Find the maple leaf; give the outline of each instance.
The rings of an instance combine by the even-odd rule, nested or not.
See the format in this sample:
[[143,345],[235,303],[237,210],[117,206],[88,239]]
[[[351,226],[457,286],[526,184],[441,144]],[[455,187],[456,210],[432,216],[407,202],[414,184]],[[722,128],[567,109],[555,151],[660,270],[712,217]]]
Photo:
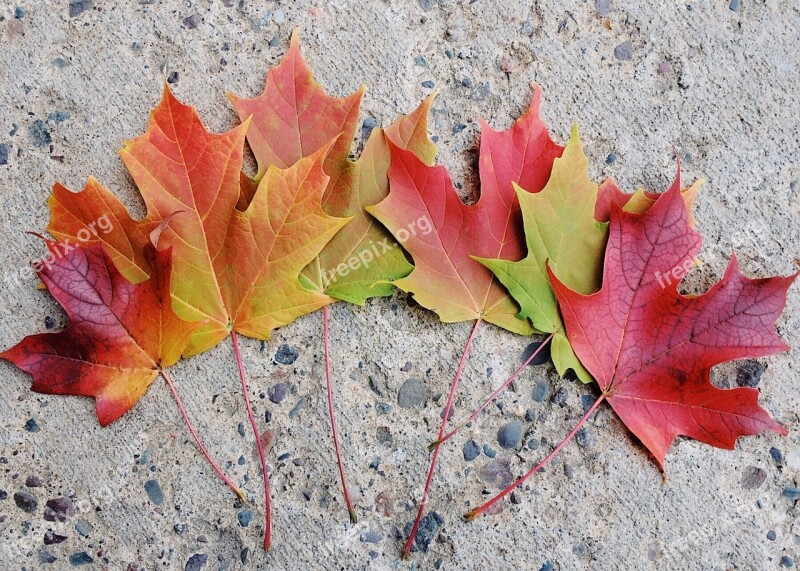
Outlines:
[[[581,146],[577,125],[573,125],[571,137],[561,157],[555,160],[550,178],[540,193],[530,193],[515,185],[523,219],[528,256],[521,260],[475,258],[490,269],[520,306],[519,317],[529,319],[537,330],[553,334],[550,353],[557,372],[562,375],[571,368],[582,382],[592,382],[592,377],[577,358],[564,332],[562,321],[547,273],[547,264],[565,285],[587,295],[600,287],[603,255],[608,232],[606,223],[612,203],[630,212],[645,212],[655,201],[654,194],[638,191],[634,194],[625,194],[610,180],[599,187],[589,178],[587,158]],[[688,208],[692,208],[701,181],[682,193]]]
[[177,363],[192,334],[202,324],[181,320],[173,310],[170,300],[171,250],[157,251],[149,242],[143,249],[139,259],[146,263],[150,277],[139,284],[133,284],[122,275],[101,244],[78,247],[48,241],[50,255],[37,266],[37,274],[47,289],[67,312],[69,324],[62,332],[31,335],[12,348],[0,353],[0,358],[8,360],[33,377],[32,390],[45,394],[88,396],[94,398],[98,420],[102,426],[107,426],[128,412],[142,397],[159,374],[165,379],[177,403],[186,424],[201,451],[221,479],[244,501],[246,497],[223,473],[207,452],[189,419],[173,381],[165,369]]
[[[551,140],[539,115],[540,90],[535,89],[529,110],[507,132],[496,132],[481,120],[482,135],[479,158],[481,193],[476,205],[467,206],[459,197],[445,168],[428,166],[412,153],[391,145],[392,165],[389,172],[390,190],[388,197],[368,210],[401,241],[414,260],[414,269],[410,275],[394,282],[397,287],[412,294],[421,305],[436,312],[443,322],[453,322],[481,319],[520,334],[531,334],[533,330],[529,322],[517,317],[519,309],[504,287],[495,280],[491,272],[471,257],[517,259],[523,254],[522,225],[518,202],[512,183],[520,180],[520,186],[533,193],[540,191],[549,177],[553,161],[564,149]],[[427,233],[415,231],[422,220],[433,229]]]
[[115,196],[91,179],[83,191],[75,194],[57,184],[50,199],[51,219],[47,231],[59,238],[78,238],[82,230],[88,231],[100,212],[110,213],[113,222],[110,232],[92,232],[92,241],[102,242],[122,273],[132,280],[141,280],[148,268],[141,255],[148,231],[174,213],[178,212],[161,237],[162,245],[173,248],[172,298],[176,313],[184,319],[204,322],[183,354],[190,357],[215,345],[233,330],[262,339],[268,339],[272,330],[331,301],[329,297],[302,287],[297,276],[347,220],[331,217],[322,210],[321,200],[329,179],[322,166],[332,142],[286,169],[269,168],[258,185],[256,193],[245,211],[237,210],[244,138],[247,122],[221,135],[207,132],[193,107],[180,103],[165,84],[163,99],[152,114],[147,133],[127,143],[120,153],[147,206],[147,215],[142,221],[133,221]]
[[787,431],[758,406],[758,390],[753,388],[719,389],[710,384],[710,367],[730,360],[764,356],[789,349],[778,337],[774,325],[785,304],[787,291],[796,276],[751,280],[741,275],[734,255],[722,280],[700,296],[684,296],[678,290],[680,279],[690,268],[701,245],[701,236],[690,227],[688,214],[675,184],[645,215],[630,215],[613,206],[602,287],[597,293],[587,296],[573,291],[553,275],[553,287],[560,304],[572,346],[583,363],[594,376],[612,408],[663,467],[666,454],[677,435],[688,436],[714,446],[732,450],[738,437],[770,430],[784,435]]
[[201,324],[182,321],[173,311],[169,302],[170,251],[155,252],[153,246],[143,249],[142,256],[148,263],[152,276],[136,286],[122,276],[102,247],[96,245],[72,249],[59,243],[50,243],[52,261],[42,265],[37,274],[48,290],[66,311],[70,321],[69,327],[60,333],[46,333],[27,337],[15,347],[0,354],[33,376],[32,390],[40,393],[91,396],[95,398],[97,415],[101,425],[106,426],[125,414],[143,395],[161,370],[178,362],[192,332]]
[[573,126],[572,135],[561,157],[555,159],[550,178],[540,193],[530,193],[515,185],[521,209],[527,246],[527,256],[519,261],[479,258],[475,258],[490,269],[520,306],[519,318],[529,319],[537,330],[554,334],[551,343],[551,357],[558,372],[562,375],[571,368],[583,382],[590,382],[591,377],[574,354],[564,332],[556,301],[547,276],[548,259],[554,272],[576,290],[588,293],[597,289],[600,279],[602,255],[607,233],[607,225],[594,219],[594,205],[597,199],[597,185],[588,177],[588,160],[581,147],[577,126]]
[[692,228],[678,180],[643,214],[624,212],[617,203],[611,206],[610,232],[606,251],[601,290],[588,296],[570,289],[549,269],[550,279],[562,313],[570,343],[603,392],[567,436],[541,462],[493,498],[464,516],[469,521],[479,516],[545,466],[573,438],[602,402],[607,400],[622,421],[645,446],[663,470],[667,452],[678,435],[687,436],[719,448],[734,449],[737,437],[771,431],[785,436],[787,430],[758,405],[758,389],[747,387],[721,390],[710,383],[711,367],[731,360],[766,356],[789,349],[778,336],[774,326],[785,304],[787,291],[797,276],[748,279],[741,274],[734,255],[721,280],[702,295],[682,295],[678,290],[678,284],[694,263],[702,237]]
[[290,47],[280,64],[268,72],[265,88],[261,95],[248,99],[228,94],[242,121],[252,118],[246,137],[258,163],[258,171],[253,181],[245,180],[243,194],[247,195],[254,181],[259,181],[269,166],[286,167],[315,152],[335,137],[335,143],[325,159],[324,170],[331,177],[323,197],[323,209],[331,216],[351,219],[350,223],[333,237],[303,272],[302,280],[308,289],[324,293],[337,299],[362,305],[368,297],[392,295],[392,281],[407,275],[412,269],[402,250],[389,242],[391,236],[364,211],[364,207],[379,203],[388,193],[389,148],[386,139],[398,146],[412,151],[427,164],[433,164],[437,147],[427,138],[427,117],[433,98],[429,97],[414,112],[403,116],[385,129],[373,129],[359,159],[354,162],[348,158],[357,123],[360,103],[365,88],[343,98],[330,97],[314,78],[300,51],[299,34],[296,29],[291,38]]

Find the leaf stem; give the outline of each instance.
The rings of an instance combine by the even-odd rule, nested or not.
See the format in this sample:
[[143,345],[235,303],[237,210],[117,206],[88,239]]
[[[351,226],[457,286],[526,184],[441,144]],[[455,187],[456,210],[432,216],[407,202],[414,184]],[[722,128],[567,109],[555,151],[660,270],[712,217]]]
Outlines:
[[252,409],[249,396],[249,390],[239,347],[238,338],[236,331],[231,331],[231,336],[243,393],[247,412],[251,427],[255,437],[260,460],[263,477],[265,500],[265,524],[264,549],[268,551],[272,550],[271,539],[271,501],[269,487],[269,479],[265,454],[258,427]]
[[480,506],[465,514],[464,517],[468,522],[473,520],[490,508],[504,497],[526,481],[530,477],[539,471],[551,461],[558,453],[577,433],[582,426],[590,417],[605,398],[606,394],[601,394],[599,397],[578,422],[572,430],[554,449],[547,457],[520,478],[490,500]]
[[550,341],[553,337],[555,333],[551,333],[539,346],[527,360],[501,385],[494,391],[472,415],[447,434],[429,445],[429,451],[433,451],[433,449],[447,441],[468,424],[477,418],[482,411],[501,393],[522,373],[529,364]]
[[[459,383],[469,352],[483,319],[479,318],[475,323],[467,342],[457,367],[455,375],[443,413],[442,420],[439,431],[438,438],[441,439],[446,430],[451,410]],[[440,447],[436,446],[433,453],[417,515],[411,531],[402,553],[403,559],[407,559],[410,555],[411,550],[428,502],[428,496],[438,458]]]
[[175,384],[172,378],[165,370],[161,369],[160,373],[165,380],[176,402],[185,423],[200,450],[208,462],[217,474],[223,481],[237,496],[242,503],[247,503],[247,499],[245,495],[223,472],[217,464],[211,457],[207,450],[200,439],[188,416],[187,412],[179,395]]
[[350,520],[352,524],[357,523],[358,518],[350,497],[345,474],[344,466],[341,455],[334,409],[331,370],[329,352],[330,341],[329,338],[329,311],[328,306],[323,306],[323,328],[325,369],[327,392],[328,406],[333,440],[340,478],[345,502],[350,516]]

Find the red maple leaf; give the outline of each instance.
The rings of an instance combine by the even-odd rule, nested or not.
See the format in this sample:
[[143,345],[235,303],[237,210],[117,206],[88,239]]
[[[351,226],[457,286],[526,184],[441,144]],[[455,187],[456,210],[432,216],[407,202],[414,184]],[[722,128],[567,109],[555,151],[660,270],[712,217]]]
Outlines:
[[616,202],[611,205],[611,221],[601,290],[585,296],[563,285],[550,270],[550,280],[559,303],[571,346],[602,389],[601,395],[562,442],[544,460],[489,501],[464,516],[472,521],[548,463],[574,435],[605,399],[628,428],[647,448],[663,470],[666,454],[677,436],[684,435],[720,448],[733,449],[738,437],[770,431],[786,436],[787,430],[758,405],[759,390],[752,388],[719,389],[710,383],[710,369],[715,365],[737,359],[767,356],[787,349],[774,328],[786,301],[787,290],[798,275],[751,280],[740,273],[735,256],[731,260],[723,278],[703,295],[682,295],[677,287],[693,264],[701,245],[701,235],[692,229],[678,180],[644,215],[624,212]]

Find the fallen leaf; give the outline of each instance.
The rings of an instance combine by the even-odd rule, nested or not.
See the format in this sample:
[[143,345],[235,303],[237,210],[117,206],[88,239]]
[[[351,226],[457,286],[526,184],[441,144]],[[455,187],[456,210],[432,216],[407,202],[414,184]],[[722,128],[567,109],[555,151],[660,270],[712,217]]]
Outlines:
[[178,361],[192,333],[200,324],[183,321],[174,313],[170,301],[171,250],[157,252],[151,245],[142,251],[150,272],[150,279],[135,285],[122,276],[102,246],[97,244],[74,249],[57,243],[49,243],[51,254],[37,272],[46,287],[68,314],[69,324],[62,332],[30,335],[14,347],[0,354],[0,358],[6,359],[33,376],[33,391],[48,394],[91,396],[95,398],[97,415],[101,425],[106,426],[120,417],[136,404],[160,372]]
[[165,84],[162,101],[153,112],[146,134],[126,143],[121,155],[144,199],[148,213],[142,221],[133,222],[116,197],[91,179],[82,193],[72,193],[57,185],[50,202],[52,216],[48,230],[54,237],[79,239],[82,231],[89,231],[99,212],[112,212],[114,225],[110,231],[93,233],[92,242],[102,242],[122,273],[131,280],[141,280],[148,268],[137,253],[144,247],[147,231],[175,214],[161,238],[162,245],[173,248],[172,300],[176,312],[182,319],[204,322],[184,352],[185,357],[201,352],[223,340],[232,329],[253,337],[268,339],[272,329],[288,323],[299,316],[331,302],[331,297],[301,287],[298,275],[347,220],[333,218],[322,210],[321,201],[329,179],[321,167],[333,142],[286,169],[268,168],[245,212],[235,209],[240,191],[239,182],[247,123],[220,135],[207,132],[193,107],[180,103]]
[[314,78],[299,49],[299,35],[294,31],[288,52],[280,64],[269,71],[263,93],[251,100],[228,94],[242,122],[251,119],[246,137],[258,164],[258,172],[252,181],[244,177],[243,196],[248,196],[254,182],[260,180],[269,166],[284,168],[316,152],[330,141],[336,139],[325,161],[324,170],[331,177],[323,199],[323,208],[329,215],[341,218],[351,218],[351,222],[333,237],[303,272],[303,282],[307,288],[350,303],[363,304],[368,297],[392,295],[392,281],[408,275],[412,269],[404,254],[385,229],[364,211],[364,206],[378,204],[387,194],[390,157],[387,139],[397,146],[411,150],[427,164],[433,164],[437,147],[427,138],[427,118],[433,97],[428,98],[411,114],[403,116],[386,129],[373,129],[359,159],[354,162],[348,158],[357,123],[363,88],[345,98],[330,97]]
[[785,304],[787,291],[796,276],[749,280],[741,274],[734,256],[721,280],[703,295],[687,296],[678,293],[678,283],[691,266],[702,242],[699,234],[692,229],[677,181],[645,214],[623,213],[617,204],[611,207],[610,234],[606,250],[602,289],[588,296],[570,289],[550,271],[551,279],[565,322],[569,340],[578,357],[597,381],[604,396],[623,422],[649,450],[662,468],[669,448],[677,436],[684,435],[720,448],[732,449],[738,437],[770,430],[785,435],[787,431],[758,405],[758,390],[753,388],[718,389],[709,382],[711,366],[736,359],[766,356],[787,349],[773,327]]
[[[482,319],[519,334],[530,334],[534,331],[529,322],[517,317],[519,309],[504,287],[495,280],[491,272],[471,257],[518,259],[524,252],[521,215],[512,182],[519,181],[530,192],[539,192],[548,180],[554,159],[564,150],[551,140],[539,115],[540,92],[536,88],[529,111],[509,131],[497,132],[481,121],[483,135],[479,156],[481,195],[477,203],[471,206],[464,204],[457,193],[445,168],[428,166],[412,153],[391,145],[392,165],[389,172],[390,190],[388,197],[368,210],[391,231],[413,258],[414,268],[410,275],[394,282],[398,288],[413,293],[415,301],[437,313],[443,322],[453,322]],[[432,229],[426,233],[417,231],[421,222]]]

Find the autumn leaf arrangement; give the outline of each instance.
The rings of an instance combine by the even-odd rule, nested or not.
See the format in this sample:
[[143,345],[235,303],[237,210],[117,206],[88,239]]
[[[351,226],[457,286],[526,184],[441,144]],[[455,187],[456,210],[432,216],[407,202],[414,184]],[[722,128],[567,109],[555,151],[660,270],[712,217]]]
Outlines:
[[[583,383],[597,383],[600,395],[564,439],[514,484],[464,516],[469,521],[484,513],[552,460],[605,400],[661,467],[675,437],[684,436],[732,450],[738,436],[787,431],[759,406],[757,388],[718,389],[709,382],[712,366],[735,359],[766,356],[787,349],[774,329],[795,276],[746,279],[733,257],[721,281],[702,295],[681,295],[678,285],[696,259],[701,243],[691,212],[700,183],[681,189],[679,173],[666,193],[623,193],[611,180],[597,186],[592,180],[576,127],[564,148],[552,141],[539,115],[540,91],[535,88],[529,109],[508,131],[498,132],[482,121],[479,157],[480,199],[471,206],[461,201],[445,168],[434,164],[437,150],[426,134],[432,97],[385,129],[374,129],[356,162],[349,158],[364,89],[342,99],[327,96],[303,60],[296,32],[284,60],[268,73],[264,92],[251,100],[229,95],[242,124],[221,135],[207,132],[193,108],[178,101],[167,86],[144,134],[126,143],[120,154],[147,206],[146,218],[134,220],[115,196],[92,177],[78,194],[56,184],[51,195],[46,258],[35,265],[42,283],[67,312],[70,324],[61,332],[32,335],[0,355],[32,375],[34,392],[94,397],[100,424],[109,425],[131,409],[159,375],[165,380],[194,439],[216,473],[244,502],[245,496],[208,454],[189,418],[168,368],[181,360],[204,352],[230,337],[245,406],[259,452],[265,499],[264,548],[271,548],[271,498],[266,455],[253,409],[238,336],[268,341],[272,331],[320,308],[329,419],[344,503],[354,523],[358,514],[350,497],[335,420],[333,374],[329,354],[330,304],[340,301],[361,305],[369,298],[391,295],[396,286],[447,323],[475,322],[454,373],[416,515],[403,551],[406,556],[416,549],[416,535],[426,509],[441,447],[486,408],[546,346],[559,375],[572,371]],[[473,343],[484,322],[521,335],[545,334],[537,350],[468,417],[449,430],[458,387]],[[243,171],[245,141],[259,166],[253,177]],[[112,221],[108,233],[93,231],[102,217]]]

